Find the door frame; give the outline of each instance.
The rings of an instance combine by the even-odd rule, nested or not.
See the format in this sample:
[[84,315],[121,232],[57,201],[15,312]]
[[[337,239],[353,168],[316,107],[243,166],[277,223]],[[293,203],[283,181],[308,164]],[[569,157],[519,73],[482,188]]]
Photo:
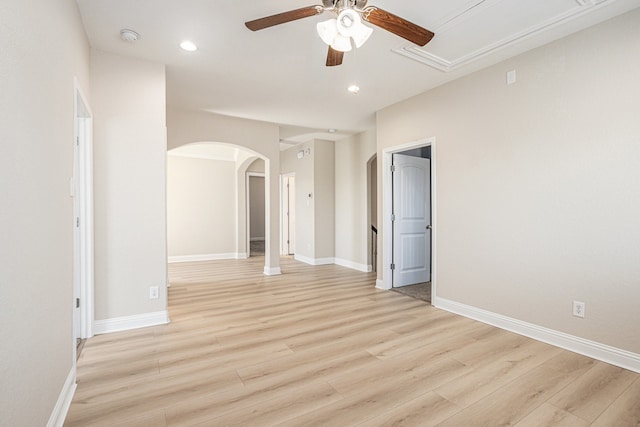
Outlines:
[[[393,230],[393,261],[394,265],[392,285],[395,289],[414,284],[431,282],[431,199],[431,179],[430,175],[431,159],[412,155],[407,155],[408,151],[393,154],[394,175],[393,184],[393,215],[395,219],[392,224]],[[414,184],[424,185],[420,196],[408,197],[407,191],[412,191],[403,184],[403,165],[421,169],[425,172],[422,183],[415,180]],[[404,203],[411,200],[419,200],[426,209],[423,220],[416,230],[416,220],[406,218],[403,206],[408,206]],[[405,270],[405,257],[412,257],[412,251],[427,250],[425,246],[429,246],[428,250],[421,259],[426,263],[420,274],[414,270],[410,272]],[[413,246],[408,252],[402,243],[402,235],[407,232],[407,225],[415,232],[420,231],[424,233],[424,238],[418,246]],[[411,185],[406,181],[407,186]]]
[[[290,201],[290,196],[289,191],[286,185],[290,177],[295,178],[295,172],[280,175],[280,209],[280,254],[288,257],[290,246],[287,242],[289,235],[285,236],[285,231],[290,232],[289,227],[289,219],[286,214],[287,213],[284,206],[284,193],[287,192],[287,201]],[[295,205],[294,207],[294,213],[295,211]],[[294,201],[295,203],[295,196]]]
[[[250,227],[251,221],[250,210],[251,206],[250,189],[250,185],[251,177],[261,177],[265,179],[264,183],[265,185],[265,207],[264,205],[265,213],[265,235],[268,225],[266,221],[266,210],[267,186],[266,173],[258,172],[246,172],[246,222],[247,258],[251,258],[251,242]],[[265,253],[267,249],[266,242],[266,235],[265,238]]]
[[[93,122],[92,113],[78,82],[74,77],[74,175],[72,179],[72,190],[74,199],[74,216],[73,220],[74,234],[74,289],[72,302],[74,321],[74,362],[76,349],[76,338],[86,339],[93,336],[94,310],[94,231],[93,182]],[[80,310],[75,309],[76,298],[80,299]]]
[[[376,232],[374,241],[373,229],[371,229],[373,220],[372,212],[376,211],[376,227],[379,228],[379,219],[377,213],[377,193],[380,180],[377,174],[378,158],[377,151],[367,160],[367,255],[368,263],[367,263],[369,272],[377,272],[377,257],[378,232]],[[376,178],[375,189],[373,183],[372,176],[375,171]],[[372,199],[372,194],[376,194],[376,202]],[[375,168],[373,164],[375,161]]]
[[434,137],[410,142],[383,149],[382,154],[382,177],[381,181],[383,186],[382,199],[383,209],[382,219],[378,219],[379,224],[382,224],[382,247],[383,251],[382,282],[376,283],[379,289],[390,290],[393,286],[393,273],[391,266],[393,259],[393,225],[391,220],[393,209],[393,185],[391,168],[393,160],[393,154],[413,149],[427,146],[431,146],[431,223],[432,227],[431,234],[431,266],[432,304],[436,302],[437,282],[436,243],[437,229],[436,164],[436,140]]

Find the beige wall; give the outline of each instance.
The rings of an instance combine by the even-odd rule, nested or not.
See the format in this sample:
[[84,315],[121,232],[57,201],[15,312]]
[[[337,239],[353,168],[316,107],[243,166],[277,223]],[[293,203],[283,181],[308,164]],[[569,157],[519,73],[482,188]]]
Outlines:
[[263,159],[256,159],[251,163],[247,169],[247,173],[248,172],[265,173],[265,163]]
[[[298,257],[302,256],[311,259],[315,259],[315,235],[314,231],[315,217],[313,199],[307,196],[314,193],[314,161],[312,154],[316,151],[312,151],[313,142],[312,141],[287,149],[281,153],[281,174],[295,173],[295,252]],[[296,158],[298,151],[309,152],[301,159]]]
[[314,187],[313,203],[315,206],[315,258],[320,259],[335,257],[335,155],[334,142],[330,141],[317,140],[313,142],[314,157]]
[[[253,177],[251,184],[251,193],[249,196],[249,203],[252,208],[250,212],[250,225],[249,229],[251,234],[250,238],[259,238],[264,239],[265,235],[265,181],[264,177]],[[257,159],[247,167],[247,172],[261,173],[264,174],[265,170],[265,162],[261,159]]]
[[368,207],[368,190],[367,163],[376,152],[376,137],[375,132],[369,131],[335,142],[335,256],[338,263],[346,264],[355,268],[367,270],[370,265],[368,245],[370,230]]
[[2,198],[0,213],[0,365],[0,426],[46,426],[73,365],[72,301],[73,297],[73,206],[69,188],[73,165],[74,118],[74,77],[78,78],[80,87],[89,99],[89,49],[75,1],[71,0],[36,0],[27,2],[1,2],[0,7],[0,191]]
[[[320,263],[333,262],[335,245],[335,225],[334,190],[335,184],[334,143],[330,141],[314,140],[296,146],[282,152],[281,157],[281,174],[295,173],[295,247],[296,257],[304,261],[312,263]],[[304,152],[302,159],[297,157],[298,152]]]
[[236,211],[235,207],[236,191],[235,181],[236,169],[235,162],[168,155],[167,175],[167,213],[168,255],[170,260],[174,257],[203,256],[218,257],[235,257],[236,247]]
[[[94,180],[95,202],[95,320],[101,320],[163,311],[167,309],[166,289],[166,141],[165,102],[165,69],[162,65],[92,50],[92,105],[94,116]],[[160,299],[149,300],[149,289],[152,285],[160,287]]]
[[[446,299],[640,354],[640,312],[637,307],[640,300],[640,226],[640,182],[638,176],[640,153],[640,54],[640,9],[507,61],[388,108],[378,113],[378,150],[429,137],[436,137],[437,197],[437,296]],[[572,317],[572,300],[586,302],[586,319]],[[517,70],[517,83],[508,87],[504,80],[508,70]]]
[[265,232],[265,212],[264,208],[265,204],[265,181],[264,177],[255,176],[251,176],[249,185],[250,191],[248,202],[250,209],[250,240],[263,240]]

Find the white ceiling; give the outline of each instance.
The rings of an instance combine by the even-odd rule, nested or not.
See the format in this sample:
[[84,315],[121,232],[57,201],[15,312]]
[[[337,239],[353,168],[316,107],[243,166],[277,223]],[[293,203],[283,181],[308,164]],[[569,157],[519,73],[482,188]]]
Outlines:
[[[328,13],[255,32],[243,26],[246,21],[322,2],[315,0],[77,0],[91,45],[95,49],[167,64],[167,106],[201,110],[282,124],[283,146],[314,138],[336,140],[352,133],[373,128],[375,121],[375,112],[387,106],[474,71],[640,6],[640,0],[372,0],[367,5],[375,5],[435,32],[433,41],[422,49],[378,27],[363,48],[346,53],[343,66],[325,68],[327,48],[316,34],[315,24],[332,16]],[[125,28],[135,30],[143,38],[134,44],[123,42],[118,33]],[[188,38],[200,47],[195,53],[182,52],[178,44]],[[347,92],[346,87],[355,81],[362,88],[356,96]],[[327,133],[330,128],[338,132]]]

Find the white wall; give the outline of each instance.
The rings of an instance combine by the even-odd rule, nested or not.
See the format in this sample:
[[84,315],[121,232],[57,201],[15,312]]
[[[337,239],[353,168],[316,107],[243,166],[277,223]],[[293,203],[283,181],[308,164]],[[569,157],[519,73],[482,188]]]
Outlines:
[[368,190],[367,163],[376,151],[376,137],[375,132],[369,131],[335,142],[335,256],[337,262],[362,270],[368,270],[370,266],[368,244],[370,229],[368,210]]
[[235,207],[236,197],[235,177],[236,173],[236,162],[169,155],[167,173],[167,216],[168,250],[169,261],[196,258],[236,258],[236,211]]
[[73,171],[74,110],[74,77],[78,78],[81,89],[89,96],[89,49],[75,0],[35,0],[27,2],[1,2],[0,7],[0,192],[2,196],[0,214],[0,344],[0,425],[20,427],[47,425],[59,396],[65,392],[65,380],[74,381],[72,315],[73,287],[73,207],[68,183]]
[[[165,109],[165,69],[163,65],[92,50],[92,104],[94,116],[95,262],[95,317],[98,324],[122,317],[166,312],[167,305],[166,290],[166,132]],[[160,287],[160,299],[149,300],[149,289],[152,285]]]
[[[640,313],[638,309],[640,268],[640,181],[637,174],[640,155],[640,54],[640,10],[635,11],[512,59],[383,110],[378,115],[378,150],[429,137],[436,137],[437,197],[437,296],[444,299],[640,354]],[[586,319],[572,317],[572,300],[586,302]],[[508,87],[504,80],[508,70],[517,70],[517,83]]]

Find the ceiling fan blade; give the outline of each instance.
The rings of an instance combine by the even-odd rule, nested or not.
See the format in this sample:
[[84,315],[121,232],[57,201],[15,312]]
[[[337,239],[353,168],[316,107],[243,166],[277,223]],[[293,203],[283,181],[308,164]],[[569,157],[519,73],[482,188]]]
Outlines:
[[255,31],[281,24],[317,15],[324,11],[324,6],[310,6],[277,14],[270,16],[246,22],[245,24],[248,29]]
[[364,20],[395,34],[403,38],[420,46],[424,46],[434,37],[434,33],[408,21],[393,14],[374,6],[371,6],[364,9],[362,15]]
[[341,65],[343,61],[344,53],[344,52],[336,50],[329,46],[329,48],[326,62],[326,66],[328,67]]

